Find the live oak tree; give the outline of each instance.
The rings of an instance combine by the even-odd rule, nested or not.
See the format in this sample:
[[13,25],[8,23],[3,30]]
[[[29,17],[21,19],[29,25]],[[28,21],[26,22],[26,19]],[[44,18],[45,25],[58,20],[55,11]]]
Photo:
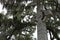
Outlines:
[[[1,39],[0,40],[7,40],[11,39],[12,35],[15,35],[16,39],[17,40],[29,40],[27,39],[32,40],[31,36],[29,35],[33,33],[35,29],[36,23],[37,21],[37,28],[38,32],[37,30],[38,34],[38,38],[37,36],[38,40],[48,40],[47,37],[47,29],[50,35],[50,39],[53,40],[55,39],[60,40],[59,33],[60,35],[60,28],[59,30],[60,26],[60,13],[59,15],[60,11],[60,5],[59,0],[33,0],[33,2],[27,5],[25,5],[25,2],[26,4],[28,0],[1,0],[0,1],[4,6],[2,7],[7,9],[7,14],[6,15],[0,14],[0,24],[1,28],[0,26],[1,32],[1,37],[0,35]],[[37,5],[37,16],[33,11],[33,10],[36,5]],[[14,18],[10,19],[7,17],[12,15],[13,17]],[[25,21],[24,18],[26,17],[28,16],[28,17]],[[32,21],[30,21],[31,18]],[[24,3],[22,2],[24,1]],[[32,16],[33,14],[33,18]]]

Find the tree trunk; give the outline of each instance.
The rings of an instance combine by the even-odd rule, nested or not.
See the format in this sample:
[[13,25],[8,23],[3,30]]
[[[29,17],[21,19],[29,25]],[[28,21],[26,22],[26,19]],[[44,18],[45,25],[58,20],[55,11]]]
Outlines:
[[41,20],[42,16],[43,16],[41,11],[43,6],[41,5],[40,4],[40,0],[37,0],[37,21],[38,19],[37,28],[37,32],[38,36],[37,39],[40,40],[48,40],[46,27],[45,23]]

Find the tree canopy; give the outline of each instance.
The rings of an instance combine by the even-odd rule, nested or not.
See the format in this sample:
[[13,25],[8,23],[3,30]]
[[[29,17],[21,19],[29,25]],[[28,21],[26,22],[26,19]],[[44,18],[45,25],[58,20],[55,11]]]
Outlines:
[[[28,2],[27,0],[0,0],[1,4],[3,4],[3,10],[5,8],[7,9],[7,12],[5,16],[4,14],[0,13],[0,32],[1,32],[0,40],[10,40],[12,36],[14,35],[15,39],[12,39],[12,40],[32,40],[32,36],[34,31],[36,29],[36,21],[34,20],[34,17],[36,13],[35,12],[33,12],[33,10],[36,5],[32,5],[33,2],[30,3],[28,5],[27,2]],[[12,16],[12,18],[9,18],[9,15],[11,17]],[[30,1],[30,0],[29,1]],[[3,37],[4,36],[4,37]]]
[[60,40],[60,35],[59,37],[60,33],[60,28],[59,30],[60,26],[60,3],[58,1],[60,0],[42,0],[40,1],[40,5],[42,5],[43,9],[42,7],[42,11],[44,18],[42,19],[44,23],[45,22],[46,23],[46,27],[49,32],[50,36],[50,39],[52,40],[57,39],[55,40]]

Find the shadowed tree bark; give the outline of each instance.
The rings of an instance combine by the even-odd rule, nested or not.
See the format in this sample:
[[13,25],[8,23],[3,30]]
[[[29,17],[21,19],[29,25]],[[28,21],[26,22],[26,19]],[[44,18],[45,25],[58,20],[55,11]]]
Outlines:
[[48,40],[47,36],[47,32],[45,23],[41,20],[43,16],[41,11],[43,7],[43,5],[40,5],[40,1],[42,0],[37,0],[37,19],[38,21],[37,26],[37,30],[38,38],[37,36],[38,40]]

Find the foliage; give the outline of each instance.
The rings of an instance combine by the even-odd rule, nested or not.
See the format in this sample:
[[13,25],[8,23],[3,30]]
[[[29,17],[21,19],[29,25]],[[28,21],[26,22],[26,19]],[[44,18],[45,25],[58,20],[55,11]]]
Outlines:
[[[2,39],[0,39],[0,40],[5,40],[6,39],[6,40],[10,40],[11,39],[12,35],[15,35],[15,40],[32,40],[32,37],[31,37],[35,29],[36,23],[34,20],[32,20],[34,18],[35,12],[33,12],[33,9],[34,9],[35,5],[32,5],[33,2],[29,3],[28,5],[26,5],[27,1],[22,1],[22,0],[0,0],[3,5],[3,8],[6,8],[7,9],[7,12],[5,16],[4,14],[0,13],[0,31],[2,36],[0,38],[2,38]],[[9,18],[9,16],[11,17],[12,16],[12,18]],[[25,34],[21,33],[24,32]],[[24,35],[24,38],[23,38]],[[23,3],[23,2],[25,2]],[[24,20],[24,19],[26,19]],[[27,32],[29,32],[27,33]],[[28,33],[30,33],[28,34]],[[3,36],[4,35],[4,37]],[[19,35],[17,36],[17,35]],[[27,17],[27,18],[26,18]],[[2,34],[3,33],[3,34]]]
[[44,1],[40,1],[41,5],[43,5],[45,9],[46,10],[41,10],[43,11],[42,14],[43,12],[46,13],[45,16],[43,15],[45,18],[44,22],[46,23],[47,30],[49,30],[49,32],[51,40],[57,39],[55,40],[60,40],[60,36],[59,38],[60,32],[60,28],[59,30],[60,26],[60,13],[59,15],[60,11],[60,3],[59,5],[58,0],[42,0]]

